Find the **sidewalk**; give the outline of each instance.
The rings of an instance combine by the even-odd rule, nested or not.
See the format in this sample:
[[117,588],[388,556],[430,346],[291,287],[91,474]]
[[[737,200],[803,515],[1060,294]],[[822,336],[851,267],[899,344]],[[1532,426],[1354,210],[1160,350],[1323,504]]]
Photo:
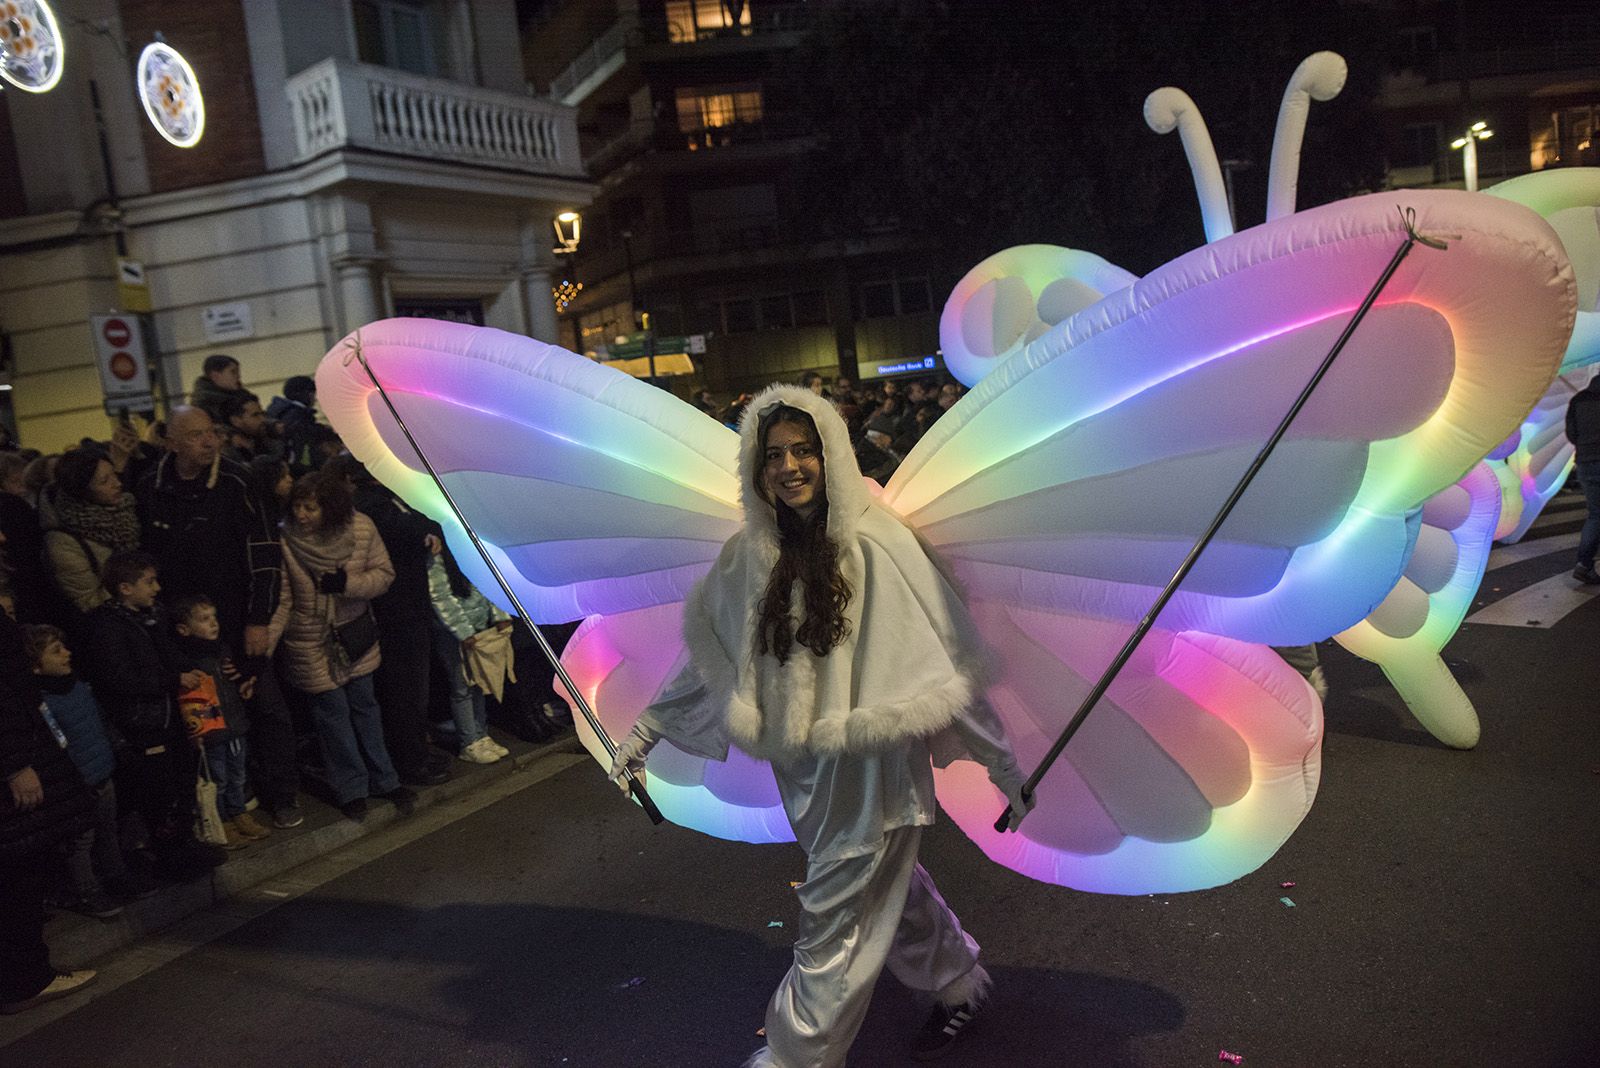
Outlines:
[[[49,916],[44,932],[54,966],[61,970],[76,969],[178,923],[185,918],[241,894],[270,879],[382,831],[402,819],[390,802],[374,801],[365,820],[360,823],[344,818],[337,809],[304,791],[299,800],[307,821],[296,829],[274,829],[271,837],[232,853],[227,861],[206,875],[185,883],[164,883],[154,896],[127,904],[119,916],[104,921],[61,910]],[[450,780],[435,786],[417,787],[417,811],[486,787],[551,754],[584,751],[571,729],[551,741],[533,744],[499,730],[497,737],[512,755],[488,766],[453,760]]]

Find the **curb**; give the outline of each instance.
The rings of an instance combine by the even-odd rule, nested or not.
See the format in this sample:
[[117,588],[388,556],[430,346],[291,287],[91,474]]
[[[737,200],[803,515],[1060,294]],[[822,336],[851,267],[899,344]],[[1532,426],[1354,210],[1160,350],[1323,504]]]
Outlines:
[[[379,800],[360,824],[342,817],[335,808],[302,793],[308,823],[303,829],[275,830],[272,838],[237,853],[206,875],[186,883],[163,885],[155,896],[127,904],[120,915],[104,921],[63,911],[48,918],[45,934],[52,962],[59,969],[76,969],[170,927],[189,916],[239,896],[263,882],[382,831],[404,818],[389,804]],[[475,791],[511,775],[552,754],[584,752],[575,735],[567,733],[553,741],[532,745],[511,738],[512,755],[488,766],[455,762],[451,779],[435,786],[416,787],[418,811]]]

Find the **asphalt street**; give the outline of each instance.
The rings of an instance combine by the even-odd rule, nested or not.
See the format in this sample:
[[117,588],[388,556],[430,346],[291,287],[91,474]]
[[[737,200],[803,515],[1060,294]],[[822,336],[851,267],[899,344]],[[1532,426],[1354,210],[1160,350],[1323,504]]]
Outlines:
[[[964,1045],[942,1062],[954,1066],[1202,1066],[1236,1052],[1248,1067],[1600,1065],[1594,998],[1600,984],[1597,802],[1600,787],[1600,597],[1537,627],[1468,624],[1446,653],[1484,720],[1483,743],[1472,753],[1446,750],[1414,723],[1377,669],[1324,644],[1330,683],[1322,788],[1311,814],[1282,851],[1259,871],[1225,888],[1185,895],[1127,898],[1087,895],[1033,882],[990,863],[946,820],[924,838],[923,861],[985,951],[997,995]],[[0,1065],[98,1066],[219,1065],[503,1065],[587,1068],[734,1068],[757,1046],[765,1001],[787,965],[803,859],[795,847],[730,844],[671,827],[652,828],[586,760],[531,766],[503,795],[386,832],[329,866],[225,908],[107,962],[104,982],[41,1017],[0,1021]],[[897,1065],[925,1010],[886,976],[851,1058],[861,1068]],[[1571,567],[1568,552],[1523,556],[1485,582],[1485,604]]]

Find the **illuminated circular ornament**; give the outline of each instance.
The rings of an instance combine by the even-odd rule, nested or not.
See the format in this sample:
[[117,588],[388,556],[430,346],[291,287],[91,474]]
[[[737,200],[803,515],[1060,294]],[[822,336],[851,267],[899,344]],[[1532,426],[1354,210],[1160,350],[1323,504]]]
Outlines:
[[139,59],[137,70],[137,82],[140,98],[148,117],[159,133],[169,142],[179,147],[193,147],[202,137],[205,125],[204,101],[198,80],[192,68],[180,53],[158,41],[145,47]]
[[0,0],[0,78],[25,91],[42,93],[54,88],[60,79],[64,63],[64,42],[53,13],[45,0]]

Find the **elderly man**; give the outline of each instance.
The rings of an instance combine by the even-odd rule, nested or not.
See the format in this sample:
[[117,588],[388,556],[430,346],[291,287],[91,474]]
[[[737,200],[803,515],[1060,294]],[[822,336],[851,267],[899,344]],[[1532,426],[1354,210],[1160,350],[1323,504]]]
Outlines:
[[294,802],[298,786],[291,724],[268,652],[268,624],[277,605],[282,574],[280,545],[243,465],[223,457],[217,430],[208,412],[184,405],[173,409],[166,425],[167,454],[140,481],[136,490],[143,547],[157,558],[160,583],[167,599],[202,593],[215,605],[223,639],[241,657],[240,671],[257,679],[252,704],[252,749],[260,761],[259,788],[278,826],[295,826],[303,819]]

